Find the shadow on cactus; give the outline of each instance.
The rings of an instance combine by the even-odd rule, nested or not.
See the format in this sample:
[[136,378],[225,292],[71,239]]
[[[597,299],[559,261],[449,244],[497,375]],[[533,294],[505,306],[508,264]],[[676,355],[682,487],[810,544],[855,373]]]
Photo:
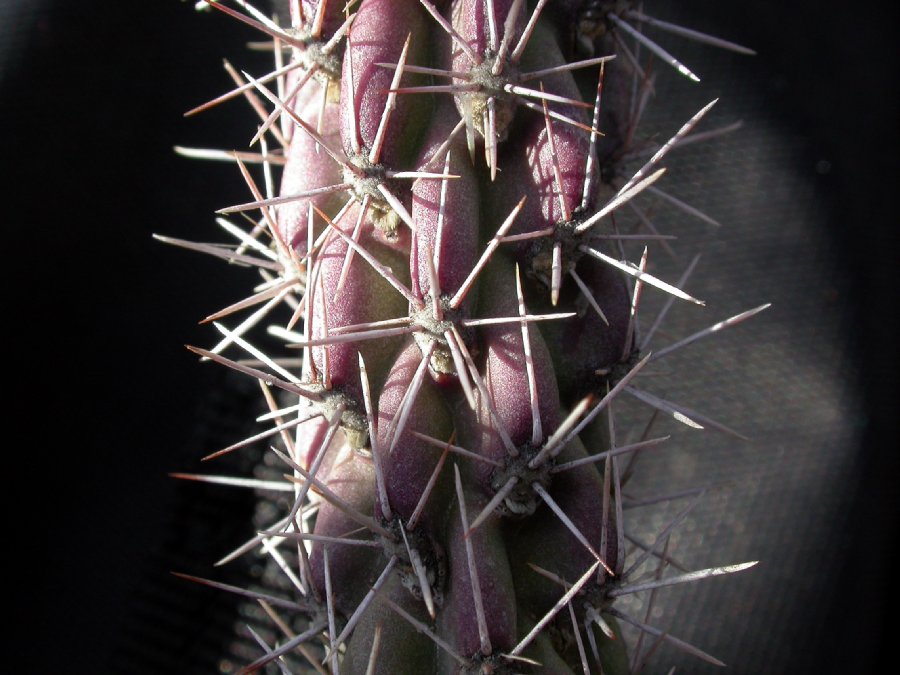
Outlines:
[[[742,52],[746,48],[649,17],[627,3],[503,0],[362,0],[346,6],[334,0],[290,0],[288,27],[244,1],[204,3],[255,27],[270,40],[274,69],[257,77],[226,65],[236,88],[190,113],[242,96],[254,106],[261,124],[249,132],[251,151],[180,149],[181,154],[235,163],[252,199],[223,209],[217,222],[236,242],[226,245],[159,239],[258,269],[259,283],[247,297],[207,317],[223,336],[213,347],[192,352],[258,380],[270,412],[259,418],[264,430],[208,455],[208,459],[263,443],[281,467],[277,490],[289,496],[287,511],[224,559],[261,554],[288,582],[288,593],[235,587],[183,574],[259,603],[272,621],[262,632],[247,627],[259,655],[241,673],[276,666],[283,672],[380,673],[635,673],[663,643],[719,665],[719,660],[678,638],[678,626],[659,626],[626,610],[618,598],[746,569],[755,563],[670,572],[669,537],[707,490],[675,490],[645,503],[689,502],[649,543],[625,537],[627,510],[638,507],[622,492],[641,454],[670,447],[670,436],[651,432],[661,413],[690,426],[740,435],[701,413],[652,393],[647,365],[688,344],[743,321],[767,306],[748,310],[662,348],[649,348],[666,314],[675,302],[704,304],[683,290],[697,258],[674,283],[649,273],[649,246],[671,253],[670,235],[659,232],[639,203],[650,194],[709,223],[715,220],[659,189],[665,155],[678,147],[733,131],[735,127],[694,132],[714,102],[704,107],[661,145],[641,140],[637,124],[654,88],[649,65],[660,58],[694,81],[698,77],[643,33],[645,26]],[[620,429],[615,411],[626,394],[650,407],[653,416],[642,428]],[[271,480],[176,473],[180,478],[272,490]],[[670,297],[649,324],[639,310],[646,286]],[[258,349],[253,342],[263,328],[284,343],[284,351]],[[628,259],[633,245],[644,248],[636,264]]]

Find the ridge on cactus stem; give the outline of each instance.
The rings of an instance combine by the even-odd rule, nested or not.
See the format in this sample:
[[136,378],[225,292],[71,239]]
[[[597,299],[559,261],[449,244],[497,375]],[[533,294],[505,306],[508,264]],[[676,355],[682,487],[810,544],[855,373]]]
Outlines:
[[[659,231],[641,205],[651,195],[708,223],[716,220],[659,188],[668,174],[658,163],[674,148],[715,138],[738,127],[693,131],[717,101],[706,104],[662,144],[642,140],[638,125],[653,88],[651,61],[660,58],[693,81],[697,75],[642,32],[644,26],[741,53],[753,53],[740,45],[653,18],[626,2],[562,0],[288,0],[277,17],[243,0],[201,2],[251,26],[271,41],[274,68],[256,75],[225,64],[236,88],[187,112],[193,115],[240,97],[251,103],[260,123],[246,134],[251,150],[177,149],[183,155],[233,163],[250,194],[221,209],[216,220],[232,244],[196,243],[159,236],[160,240],[254,269],[259,279],[246,296],[204,318],[220,334],[212,348],[187,347],[201,358],[258,380],[268,412],[255,418],[262,430],[206,454],[207,461],[254,446],[264,447],[271,478],[173,473],[179,479],[267,491],[280,497],[275,516],[216,565],[254,556],[273,572],[275,588],[239,587],[192,574],[178,575],[259,604],[270,622],[246,626],[246,672],[393,673],[634,673],[663,644],[719,666],[720,660],[678,637],[678,626],[653,626],[649,612],[635,617],[627,598],[674,586],[747,570],[754,562],[685,569],[669,552],[671,537],[708,491],[674,486],[668,495],[643,500],[626,491],[640,455],[677,446],[675,435],[650,433],[660,413],[697,430],[709,427],[743,438],[726,425],[654,392],[648,366],[673,352],[752,317],[769,305],[749,309],[659,348],[649,349],[675,299],[706,305],[684,289],[698,257],[674,284],[649,272],[652,247],[671,254],[671,233]],[[648,541],[629,532],[632,510],[689,499]],[[629,397],[654,410],[648,423],[624,431],[620,411]],[[668,296],[654,321],[646,323],[640,309],[646,286]]]

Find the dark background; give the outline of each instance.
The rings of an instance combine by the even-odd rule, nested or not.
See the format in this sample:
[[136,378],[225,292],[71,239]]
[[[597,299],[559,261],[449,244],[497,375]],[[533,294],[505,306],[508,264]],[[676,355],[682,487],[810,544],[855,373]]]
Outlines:
[[[2,212],[6,217],[7,247],[5,383],[11,404],[7,427],[7,551],[13,568],[5,580],[22,602],[13,609],[35,646],[27,672],[210,672],[216,629],[230,626],[227,603],[168,576],[169,569],[201,573],[210,557],[237,540],[227,526],[199,531],[183,524],[221,508],[250,508],[238,498],[211,495],[207,501],[168,478],[167,471],[199,469],[196,439],[232,434],[204,423],[229,378],[199,364],[180,345],[208,341],[210,333],[195,326],[199,318],[239,297],[247,278],[213,260],[153,243],[153,232],[191,238],[208,237],[214,209],[231,202],[239,184],[231,167],[203,166],[174,156],[172,145],[242,147],[250,119],[239,105],[185,121],[181,113],[226,87],[219,60],[226,55],[244,66],[253,62],[242,46],[254,33],[217,14],[201,16],[175,0],[140,3],[86,1],[5,2],[0,7],[0,143],[3,149]],[[807,639],[821,645],[818,672],[873,672],[888,635],[884,622],[895,602],[891,580],[898,561],[896,287],[898,64],[887,3],[876,3],[848,15],[846,5],[816,3],[816,12],[768,1],[752,3],[683,2],[726,35],[759,51],[748,67],[772,113],[804,146],[800,162],[827,160],[831,169],[817,178],[817,195],[827,206],[826,228],[848,296],[839,339],[858,366],[865,413],[859,479],[835,487],[854,492],[846,526],[832,533],[844,572],[820,583],[819,593],[830,598],[828,616],[808,617],[799,606],[794,618]],[[790,673],[791,655],[780,661]]]

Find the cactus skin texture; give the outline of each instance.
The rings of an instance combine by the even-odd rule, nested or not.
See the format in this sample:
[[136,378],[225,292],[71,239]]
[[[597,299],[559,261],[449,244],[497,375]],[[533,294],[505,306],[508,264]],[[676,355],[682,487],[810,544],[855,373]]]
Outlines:
[[[641,369],[669,351],[648,352],[636,318],[641,292],[668,292],[676,302],[703,303],[647,272],[647,248],[639,263],[629,262],[618,221],[662,175],[659,162],[705,115],[708,105],[634,172],[621,164],[622,148],[634,147],[639,108],[632,97],[650,87],[635,63],[611,56],[645,17],[627,3],[503,0],[360,0],[292,0],[286,29],[245,2],[207,4],[254,25],[271,38],[285,63],[278,77],[238,75],[241,94],[257,100],[266,147],[235,155],[253,200],[223,209],[221,222],[239,241],[238,248],[198,247],[259,269],[263,281],[248,299],[213,315],[225,338],[213,349],[194,352],[258,379],[272,411],[261,434],[214,454],[265,441],[284,467],[287,512],[242,551],[262,548],[294,581],[278,600],[250,588],[239,592],[264,602],[275,621],[267,636],[253,633],[259,655],[245,669],[343,673],[627,673],[637,670],[656,640],[716,664],[717,659],[677,638],[678,626],[657,628],[615,605],[620,596],[744,569],[755,563],[668,574],[664,550],[675,519],[650,546],[625,546],[623,488],[635,454],[664,442],[644,429],[626,446],[612,410],[627,395],[690,426],[730,429],[640,387]],[[252,344],[259,323],[303,351],[262,352]],[[750,317],[758,307],[685,339],[684,344]],[[637,229],[627,234],[658,247],[650,231]],[[270,176],[281,168],[280,191]]]

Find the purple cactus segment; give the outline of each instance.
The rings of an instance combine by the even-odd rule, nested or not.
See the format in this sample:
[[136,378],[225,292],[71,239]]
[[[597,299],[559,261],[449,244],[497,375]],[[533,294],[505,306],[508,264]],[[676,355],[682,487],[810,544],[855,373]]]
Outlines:
[[392,366],[384,385],[378,403],[376,452],[380,457],[390,507],[404,522],[408,522],[422,502],[426,499],[419,522],[428,527],[434,523],[435,514],[442,514],[446,508],[447,479],[440,474],[434,488],[429,487],[436,469],[441,462],[441,451],[414,434],[416,432],[440,439],[449,438],[453,429],[450,414],[443,397],[426,374],[423,364],[424,356],[413,342],[409,341]]
[[[514,116],[515,99],[505,87],[516,81],[518,69],[508,58],[525,24],[522,2],[514,0],[455,0],[450,7],[450,22],[453,32],[451,56],[444,60],[444,66],[453,73],[454,101],[462,117],[466,122],[470,151],[474,146],[473,131],[477,130],[485,139],[489,150],[496,147],[496,143],[506,138],[508,127]],[[487,157],[494,173],[496,167],[490,156],[496,157],[496,150]]]
[[[469,49],[460,48],[454,52],[453,71],[466,72],[497,56],[503,41],[511,42],[513,47],[525,24],[526,18],[521,10],[524,3],[513,0],[455,0],[451,7],[451,24]],[[510,18],[510,10],[515,10],[516,14]],[[507,27],[512,29],[507,36]],[[506,49],[507,55],[512,49]]]
[[[514,322],[486,327],[483,332],[486,357],[484,378],[490,395],[500,419],[514,445],[519,446],[529,442],[541,442],[532,437],[534,424],[531,402],[535,395],[539,402],[540,424],[547,433],[558,426],[560,419],[560,407],[555,374],[547,347],[539,330],[531,323],[527,328],[529,356],[527,352],[521,322]],[[513,317],[520,315],[515,269],[504,259],[499,259],[484,281],[494,291],[483,299],[479,309],[483,315]],[[529,368],[534,370],[534,382],[530,382]]]
[[428,178],[417,179],[412,186],[412,215],[416,228],[410,260],[410,269],[413,291],[423,298],[431,296],[430,268],[433,264],[438,285],[438,295],[452,296],[460,287],[478,258],[480,224],[479,183],[460,138],[450,139],[459,118],[447,101],[442,101],[434,118],[419,158],[417,170],[451,174],[459,178],[441,180]]
[[[447,523],[449,579],[445,605],[438,619],[438,625],[442,634],[449,636],[452,645],[458,653],[477,662],[490,661],[491,657],[510,651],[516,642],[517,607],[516,592],[501,531],[501,521],[495,517],[490,518],[477,529],[468,533],[461,518],[460,506],[458,502],[449,514]],[[466,494],[465,499],[466,524],[484,505],[483,498]],[[473,668],[470,672],[483,672]]]
[[[516,586],[521,604],[539,616],[547,612],[565,591],[557,582],[538,572],[537,567],[572,584],[597,560],[593,553],[598,554],[606,565],[613,567],[617,559],[617,544],[615,510],[609,499],[604,513],[604,486],[603,479],[594,465],[585,465],[556,475],[548,492],[556,505],[594,550],[589,550],[551,508],[544,503],[532,517],[509,529],[506,540],[509,548],[509,558],[516,576]],[[562,452],[558,460],[564,463],[588,456],[584,447],[576,437]],[[604,521],[608,532],[603,537]]]
[[[330,449],[320,470],[321,482],[341,500],[341,504],[334,503],[325,497],[321,501],[316,518],[314,534],[342,539],[372,539],[373,535],[362,527],[359,520],[347,513],[347,506],[358,514],[371,517],[375,496],[374,468],[371,461],[357,454],[345,444]],[[309,557],[312,580],[320,598],[326,598],[324,548],[328,547],[328,562],[335,609],[345,616],[351,615],[369,589],[370,573],[381,562],[382,554],[378,549],[331,542],[314,542]]]
[[572,301],[580,317],[578,321],[558,322],[546,322],[541,328],[554,359],[560,390],[568,403],[572,404],[591,391],[606,393],[602,383],[615,380],[626,372],[631,354],[631,345],[626,346],[631,313],[631,297],[625,277],[616,270],[600,262],[585,259],[576,271],[577,279],[583,283],[597,307],[595,308],[584,292],[577,292],[573,285],[564,297],[567,304]]
[[[287,157],[281,180],[280,196],[284,198],[303,194],[331,185],[340,185],[343,181],[341,169],[328,154],[321,149],[315,140],[305,133],[299,131],[294,133],[287,149]],[[303,256],[307,251],[311,205],[333,216],[348,197],[345,189],[310,196],[293,199],[276,207],[276,222],[282,239]],[[294,109],[301,118],[315,125],[321,110],[321,97],[322,85],[311,81],[296,97]],[[327,101],[322,116],[321,136],[334,148],[339,139],[339,105]]]
[[[345,52],[341,82],[341,134],[346,154],[362,168],[380,164],[395,168],[404,166],[415,151],[414,141],[419,127],[425,123],[429,110],[428,100],[420,97],[395,96],[390,93],[395,86],[395,70],[378,64],[399,64],[403,56],[408,64],[427,65],[424,55],[428,46],[422,36],[427,35],[426,15],[417,3],[406,0],[363,0],[348,35],[348,46]],[[405,84],[417,81],[416,76],[405,74],[401,80]],[[387,123],[386,112],[391,117]]]
[[422,604],[406,591],[396,574],[385,583],[374,601],[362,616],[347,644],[347,649],[341,663],[340,672],[379,675],[393,675],[409,672],[410,664],[415,664],[417,672],[428,673],[437,672],[434,666],[435,644],[419,627],[425,628],[430,622]]
[[[311,359],[314,372],[309,375],[329,390],[340,390],[349,397],[359,413],[363,410],[360,383],[358,353],[362,353],[371,373],[381,374],[387,366],[388,360],[399,345],[398,338],[387,337],[373,340],[357,339],[340,332],[341,328],[391,319],[406,313],[407,302],[368,263],[353,255],[346,240],[330,232],[317,255],[305,301],[311,305],[312,314],[310,335],[312,339]],[[361,204],[354,204],[334,227],[357,240],[365,250],[399,271],[405,270],[405,261],[396,251],[379,245],[372,222],[363,211]]]
[[340,28],[345,20],[344,11],[345,3],[340,0],[290,0],[290,11],[292,26],[300,28],[307,34],[318,38],[324,41],[330,39]]

